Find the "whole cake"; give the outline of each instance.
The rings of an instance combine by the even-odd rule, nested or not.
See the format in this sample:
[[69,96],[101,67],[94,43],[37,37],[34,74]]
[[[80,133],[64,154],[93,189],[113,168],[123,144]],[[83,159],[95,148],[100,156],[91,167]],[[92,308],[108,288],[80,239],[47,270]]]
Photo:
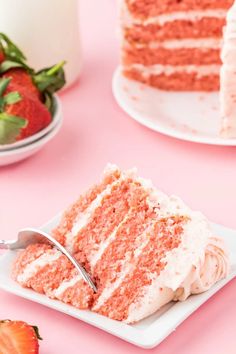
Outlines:
[[209,223],[201,213],[190,210],[179,198],[165,195],[154,187],[150,181],[138,177],[135,170],[122,172],[117,166],[109,165],[105,171],[102,181],[79,198],[63,215],[60,223],[53,232],[54,237],[70,251],[89,273],[99,289],[96,294],[91,290],[64,255],[49,245],[38,244],[32,245],[19,253],[13,267],[13,278],[24,287],[31,288],[51,298],[60,300],[81,309],[88,309],[117,320],[133,323],[146,317],[158,310],[163,305],[173,300],[184,300],[191,294],[196,294],[207,290],[216,282],[227,275],[229,268],[229,260],[223,241],[212,233]]
[[121,61],[123,74],[128,78],[138,81],[158,89],[173,91],[215,91],[220,90],[220,114],[222,121],[220,135],[225,138],[236,138],[236,24],[236,0],[120,0],[121,6],[121,44],[122,56]]
[[223,35],[222,31],[228,11],[234,0],[130,0],[121,0],[122,61],[123,71],[126,76],[160,89],[183,91],[211,91],[220,89],[219,77],[221,62],[220,53]]

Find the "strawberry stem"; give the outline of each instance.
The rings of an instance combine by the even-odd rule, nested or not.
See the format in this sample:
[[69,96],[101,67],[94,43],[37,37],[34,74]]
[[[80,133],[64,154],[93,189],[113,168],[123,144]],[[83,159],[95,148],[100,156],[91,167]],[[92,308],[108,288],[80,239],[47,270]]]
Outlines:
[[46,73],[47,76],[52,76],[56,74],[66,63],[66,61],[61,61],[61,62],[55,65],[48,69],[48,71]]

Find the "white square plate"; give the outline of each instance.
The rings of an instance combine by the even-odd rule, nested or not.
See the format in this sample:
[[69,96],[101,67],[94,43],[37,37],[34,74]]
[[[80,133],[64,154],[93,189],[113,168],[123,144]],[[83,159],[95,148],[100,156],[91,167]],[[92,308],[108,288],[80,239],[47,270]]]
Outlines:
[[[236,231],[228,229],[220,225],[212,224],[214,233],[224,238],[230,251],[231,271],[227,278],[219,282],[209,290],[203,294],[192,296],[184,302],[171,303],[167,305],[153,315],[145,319],[134,325],[128,325],[121,322],[115,321],[98,314],[88,311],[82,311],[56,300],[52,300],[41,294],[36,293],[32,290],[23,288],[11,279],[11,267],[17,253],[16,251],[7,251],[4,255],[0,257],[0,288],[11,293],[41,304],[79,319],[99,328],[138,346],[145,348],[152,348],[157,345],[173,331],[182,322],[207,300],[231,280],[236,276]],[[57,216],[52,220],[41,228],[43,231],[50,232],[58,223],[60,216]]]

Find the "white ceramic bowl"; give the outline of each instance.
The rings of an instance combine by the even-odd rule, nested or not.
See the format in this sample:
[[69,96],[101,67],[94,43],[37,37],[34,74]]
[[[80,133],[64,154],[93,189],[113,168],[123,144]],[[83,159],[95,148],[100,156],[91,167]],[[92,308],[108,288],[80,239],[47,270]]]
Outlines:
[[18,147],[14,149],[9,149],[4,151],[0,151],[0,166],[2,166],[12,164],[20,161],[27,158],[32,155],[39,151],[41,149],[53,138],[54,138],[59,131],[61,127],[63,118],[62,115],[62,111],[60,103],[58,98],[56,99],[57,103],[57,108],[55,113],[56,115],[53,120],[56,118],[57,123],[54,126],[50,131],[32,142],[29,143],[25,145]]
[[53,95],[54,99],[55,111],[53,115],[51,123],[46,127],[37,133],[29,137],[11,144],[0,145],[0,154],[2,151],[6,151],[14,149],[25,146],[33,142],[38,140],[54,129],[58,123],[61,117],[61,108],[60,101],[57,95]]

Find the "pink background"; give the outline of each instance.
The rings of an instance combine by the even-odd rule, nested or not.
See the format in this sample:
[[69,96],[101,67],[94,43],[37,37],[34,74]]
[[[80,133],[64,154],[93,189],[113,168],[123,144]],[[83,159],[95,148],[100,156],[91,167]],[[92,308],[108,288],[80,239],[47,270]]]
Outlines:
[[[168,193],[173,193],[182,197],[192,208],[201,210],[213,221],[236,229],[235,199],[236,195],[236,149],[187,143],[157,134],[139,125],[122,112],[114,100],[111,91],[111,77],[118,63],[118,45],[115,31],[117,10],[115,1],[105,0],[93,1],[81,0],[80,11],[84,58],[84,65],[80,81],[61,95],[64,113],[64,125],[59,135],[40,152],[32,158],[8,167],[0,168],[0,212],[1,238],[14,238],[19,228],[29,226],[39,226],[64,208],[90,184],[97,181],[105,165],[109,162],[115,163],[124,168],[137,166],[140,174],[145,177],[151,178],[158,187]],[[145,351],[84,323],[57,312],[0,291],[0,318],[21,319],[39,326],[41,334],[44,339],[41,345],[41,354],[114,353],[144,353]],[[235,335],[236,301],[235,303],[236,281],[232,281],[181,325],[160,345],[149,352],[161,354],[173,353],[178,354],[235,353],[236,342]]]

